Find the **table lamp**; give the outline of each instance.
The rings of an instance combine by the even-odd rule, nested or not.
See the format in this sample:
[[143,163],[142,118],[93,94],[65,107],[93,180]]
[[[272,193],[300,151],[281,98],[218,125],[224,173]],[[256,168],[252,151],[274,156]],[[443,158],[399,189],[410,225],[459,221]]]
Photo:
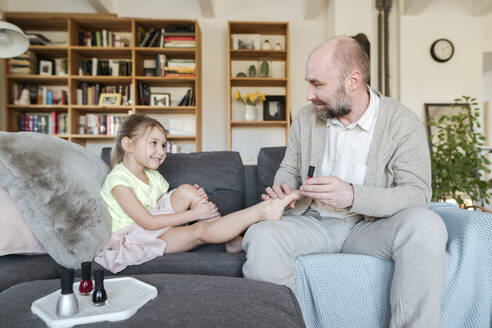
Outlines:
[[8,22],[0,21],[0,58],[9,58],[17,56],[25,52],[29,46],[29,40],[25,35],[20,28]]

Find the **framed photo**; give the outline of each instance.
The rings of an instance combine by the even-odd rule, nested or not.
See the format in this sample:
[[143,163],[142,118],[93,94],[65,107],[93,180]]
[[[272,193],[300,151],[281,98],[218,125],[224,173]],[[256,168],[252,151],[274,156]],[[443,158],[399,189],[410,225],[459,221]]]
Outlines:
[[267,96],[263,104],[263,117],[264,121],[282,121],[286,119],[285,102],[285,96]]
[[152,93],[151,96],[151,106],[170,106],[171,94],[169,93]]
[[102,106],[119,106],[121,103],[121,94],[119,93],[102,93],[100,96],[99,101],[99,105]]
[[241,49],[246,50],[260,50],[260,35],[258,34],[233,34],[232,36],[231,34],[232,42],[232,49],[235,50]]
[[[461,106],[459,104],[454,106],[450,103],[424,103],[425,117],[425,123],[427,130],[427,135],[431,152],[432,150],[432,139],[436,138],[437,128],[429,124],[431,120],[438,122],[441,116],[446,115],[451,116],[460,112],[464,110]],[[465,109],[469,111],[469,108]]]
[[40,60],[39,63],[39,74],[42,75],[53,75],[53,62],[49,60]]

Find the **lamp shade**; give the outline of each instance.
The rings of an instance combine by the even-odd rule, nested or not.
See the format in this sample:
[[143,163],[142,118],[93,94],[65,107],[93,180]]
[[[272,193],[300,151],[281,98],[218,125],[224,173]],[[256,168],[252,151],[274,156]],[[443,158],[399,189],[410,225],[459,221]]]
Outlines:
[[0,58],[8,58],[17,56],[25,52],[29,46],[29,41],[21,29],[11,23],[0,21]]

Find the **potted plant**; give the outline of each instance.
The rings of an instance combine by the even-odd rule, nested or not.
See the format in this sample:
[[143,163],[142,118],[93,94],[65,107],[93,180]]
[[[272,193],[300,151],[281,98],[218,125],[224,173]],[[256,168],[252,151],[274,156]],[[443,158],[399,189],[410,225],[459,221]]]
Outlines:
[[436,120],[430,119],[429,124],[435,132],[430,135],[431,146],[432,184],[432,201],[444,201],[451,198],[455,200],[460,207],[465,207],[466,194],[475,203],[482,200],[487,203],[490,196],[487,183],[483,178],[483,173],[490,173],[488,166],[490,162],[481,151],[484,140],[483,136],[477,129],[481,127],[478,121],[480,117],[478,104],[475,98],[463,96],[454,100],[452,107],[457,108],[456,113],[441,116]]

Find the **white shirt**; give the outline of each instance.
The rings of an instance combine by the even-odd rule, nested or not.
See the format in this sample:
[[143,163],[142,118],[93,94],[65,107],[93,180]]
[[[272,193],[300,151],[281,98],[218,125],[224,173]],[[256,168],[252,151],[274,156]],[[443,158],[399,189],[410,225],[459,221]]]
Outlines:
[[[315,176],[336,176],[346,182],[353,184],[363,185],[364,183],[367,166],[368,155],[375,128],[377,118],[379,111],[379,96],[369,88],[370,100],[368,107],[360,118],[346,127],[337,119],[331,119],[327,120],[327,129],[324,155],[321,168],[315,173]],[[346,209],[336,209],[317,200],[314,200],[311,207],[320,213],[321,216],[336,217],[341,218],[356,215],[355,213],[351,213]]]

